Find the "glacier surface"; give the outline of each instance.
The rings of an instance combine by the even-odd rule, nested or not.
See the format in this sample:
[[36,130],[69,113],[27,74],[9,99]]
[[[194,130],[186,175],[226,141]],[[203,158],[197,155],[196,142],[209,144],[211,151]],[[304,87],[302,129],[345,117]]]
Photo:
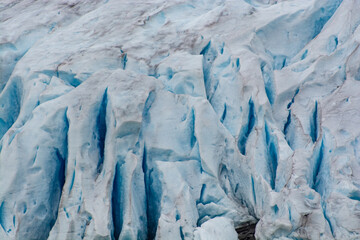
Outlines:
[[256,224],[255,238],[260,239],[360,239],[360,34],[360,2],[356,0],[175,0],[171,1],[63,0],[2,0],[0,7],[0,239],[196,239],[238,239],[235,229]]

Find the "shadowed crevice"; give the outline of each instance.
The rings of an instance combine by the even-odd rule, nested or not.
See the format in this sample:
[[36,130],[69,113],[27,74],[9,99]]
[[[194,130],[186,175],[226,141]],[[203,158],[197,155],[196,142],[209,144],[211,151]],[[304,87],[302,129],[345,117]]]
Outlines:
[[256,119],[254,103],[250,97],[249,104],[249,111],[247,124],[242,128],[239,139],[238,143],[238,147],[241,153],[244,155],[246,154],[246,143],[250,134],[253,129],[255,125]]
[[98,141],[99,155],[99,160],[97,166],[97,174],[98,174],[102,171],[104,159],[105,149],[105,141],[107,129],[106,122],[106,118],[107,98],[107,88],[104,93],[100,107],[97,118],[96,125]]
[[118,239],[121,232],[122,225],[121,208],[120,210],[121,203],[120,201],[121,197],[121,193],[120,189],[121,185],[120,178],[120,169],[119,164],[116,164],[115,169],[115,174],[113,183],[112,196],[112,213],[113,225],[113,229],[114,239]]
[[316,100],[313,112],[310,119],[310,136],[313,142],[317,142],[316,141],[318,137],[318,103]]

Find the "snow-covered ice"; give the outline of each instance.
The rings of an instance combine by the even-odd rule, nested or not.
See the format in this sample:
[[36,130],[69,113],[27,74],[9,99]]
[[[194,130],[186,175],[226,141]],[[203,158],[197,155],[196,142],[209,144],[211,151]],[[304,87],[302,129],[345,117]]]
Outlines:
[[360,239],[360,41],[360,0],[182,0],[164,1],[96,0],[92,1],[76,0],[2,0],[0,7],[0,239],[199,239],[237,239],[236,228],[256,224],[255,238],[260,239]]

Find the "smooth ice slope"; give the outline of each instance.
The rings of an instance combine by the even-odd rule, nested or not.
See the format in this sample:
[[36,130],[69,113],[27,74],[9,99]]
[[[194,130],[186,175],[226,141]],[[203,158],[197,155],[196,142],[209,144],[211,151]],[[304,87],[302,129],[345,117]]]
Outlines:
[[52,1],[38,0],[4,0],[0,5],[0,239],[220,239],[237,239],[236,228],[256,223],[256,239],[360,239],[360,78],[360,2],[356,0],[247,0],[228,1],[212,0],[137,1],[99,0],[93,1],[71,0]]

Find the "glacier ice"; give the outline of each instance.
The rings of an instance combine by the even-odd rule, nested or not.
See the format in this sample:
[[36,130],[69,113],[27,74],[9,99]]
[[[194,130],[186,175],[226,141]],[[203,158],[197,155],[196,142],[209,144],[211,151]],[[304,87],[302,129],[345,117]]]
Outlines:
[[255,235],[256,239],[360,239],[360,129],[360,96],[360,4],[358,0],[249,0],[227,1],[220,0],[132,1],[100,0],[93,1],[73,0],[46,1],[24,0],[3,0],[0,6],[0,239],[238,239],[236,229],[256,225]]

